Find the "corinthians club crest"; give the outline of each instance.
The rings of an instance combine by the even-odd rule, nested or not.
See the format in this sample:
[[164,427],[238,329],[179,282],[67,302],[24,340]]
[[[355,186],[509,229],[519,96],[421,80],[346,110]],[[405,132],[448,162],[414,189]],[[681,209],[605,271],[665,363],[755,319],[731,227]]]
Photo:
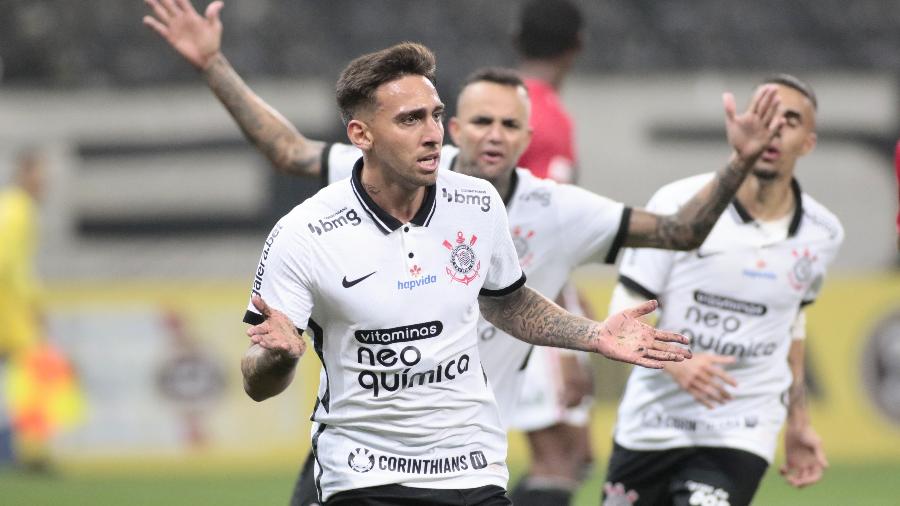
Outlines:
[[791,286],[796,290],[800,291],[811,281],[813,274],[813,264],[817,259],[817,255],[812,254],[807,247],[803,251],[797,250],[792,250],[792,255],[796,260],[791,270],[788,274],[788,280]]
[[474,249],[471,247],[477,242],[477,236],[473,235],[467,241],[462,231],[458,231],[454,244],[446,240],[443,242],[443,246],[450,250],[450,266],[446,267],[446,272],[450,277],[451,281],[457,281],[466,285],[478,277],[480,268],[480,262],[477,258]]
[[374,456],[368,449],[362,448],[356,448],[348,455],[348,464],[351,469],[357,472],[362,473],[368,472],[370,470],[374,467]]

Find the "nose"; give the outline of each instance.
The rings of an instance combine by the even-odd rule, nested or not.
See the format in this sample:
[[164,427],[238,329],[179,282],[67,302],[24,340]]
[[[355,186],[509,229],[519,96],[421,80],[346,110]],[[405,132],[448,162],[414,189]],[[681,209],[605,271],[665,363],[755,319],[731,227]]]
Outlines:
[[487,132],[487,140],[492,143],[501,143],[503,139],[503,135],[502,126],[497,122],[493,122]]
[[443,138],[444,130],[442,120],[431,117],[427,121],[426,131],[424,132],[423,141],[424,144],[429,145],[441,144]]

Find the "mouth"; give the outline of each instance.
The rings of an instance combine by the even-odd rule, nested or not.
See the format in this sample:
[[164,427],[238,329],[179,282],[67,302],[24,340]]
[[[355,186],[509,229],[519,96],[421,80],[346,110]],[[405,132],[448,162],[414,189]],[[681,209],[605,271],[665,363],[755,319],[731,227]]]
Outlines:
[[485,150],[480,153],[479,158],[485,162],[489,164],[497,164],[501,162],[506,158],[503,152],[498,150]]
[[776,160],[780,157],[780,150],[773,146],[768,146],[763,152],[760,159],[767,162],[772,162]]
[[439,166],[440,158],[440,152],[439,151],[427,155],[417,159],[417,166],[421,169],[428,172],[433,172],[437,170]]

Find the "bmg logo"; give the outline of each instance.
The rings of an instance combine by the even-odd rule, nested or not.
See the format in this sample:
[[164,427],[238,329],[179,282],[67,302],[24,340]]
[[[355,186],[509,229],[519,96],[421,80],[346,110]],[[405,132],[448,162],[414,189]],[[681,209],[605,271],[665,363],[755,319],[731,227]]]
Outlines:
[[480,206],[481,211],[486,212],[490,210],[491,198],[489,194],[479,194],[471,193],[471,191],[460,193],[460,190],[454,189],[452,193],[448,192],[446,188],[442,188],[442,195],[448,202]]
[[344,208],[336,213],[322,219],[318,219],[318,226],[308,222],[308,226],[311,232],[315,232],[318,236],[346,225],[358,226],[362,222],[355,209],[348,209]]

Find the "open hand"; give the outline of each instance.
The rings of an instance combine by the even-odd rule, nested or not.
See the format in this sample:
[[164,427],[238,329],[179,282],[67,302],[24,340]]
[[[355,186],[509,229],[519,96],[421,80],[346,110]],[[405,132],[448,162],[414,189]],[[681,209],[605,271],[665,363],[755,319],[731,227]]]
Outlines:
[[665,368],[682,389],[688,392],[699,402],[711,410],[717,404],[723,404],[732,399],[732,395],[726,390],[724,384],[736,387],[737,383],[732,376],[725,372],[721,365],[735,363],[735,357],[704,353],[696,354],[690,361],[667,364]]
[[598,352],[610,359],[657,369],[663,368],[663,361],[681,361],[692,356],[690,350],[670,343],[690,344],[688,338],[682,335],[656,329],[642,322],[640,318],[654,311],[659,306],[656,300],[650,300],[640,305],[612,315],[603,322],[601,332],[598,338]]
[[152,29],[167,41],[174,49],[199,70],[204,70],[219,52],[221,44],[222,24],[219,18],[219,14],[224,5],[222,1],[214,1],[207,6],[205,16],[200,16],[188,0],[144,0],[152,10],[155,16],[145,15],[142,22]]
[[288,317],[282,312],[272,308],[258,295],[253,295],[252,302],[255,308],[266,318],[264,322],[249,328],[246,332],[252,343],[257,344],[261,347],[283,355],[288,358],[299,359],[306,350],[306,343],[301,337]]
[[780,100],[777,94],[777,86],[771,84],[758,87],[746,111],[737,115],[734,96],[730,93],[723,94],[723,104],[725,109],[727,138],[739,159],[745,161],[752,161],[760,155],[783,125],[784,118],[777,116],[780,104]]

